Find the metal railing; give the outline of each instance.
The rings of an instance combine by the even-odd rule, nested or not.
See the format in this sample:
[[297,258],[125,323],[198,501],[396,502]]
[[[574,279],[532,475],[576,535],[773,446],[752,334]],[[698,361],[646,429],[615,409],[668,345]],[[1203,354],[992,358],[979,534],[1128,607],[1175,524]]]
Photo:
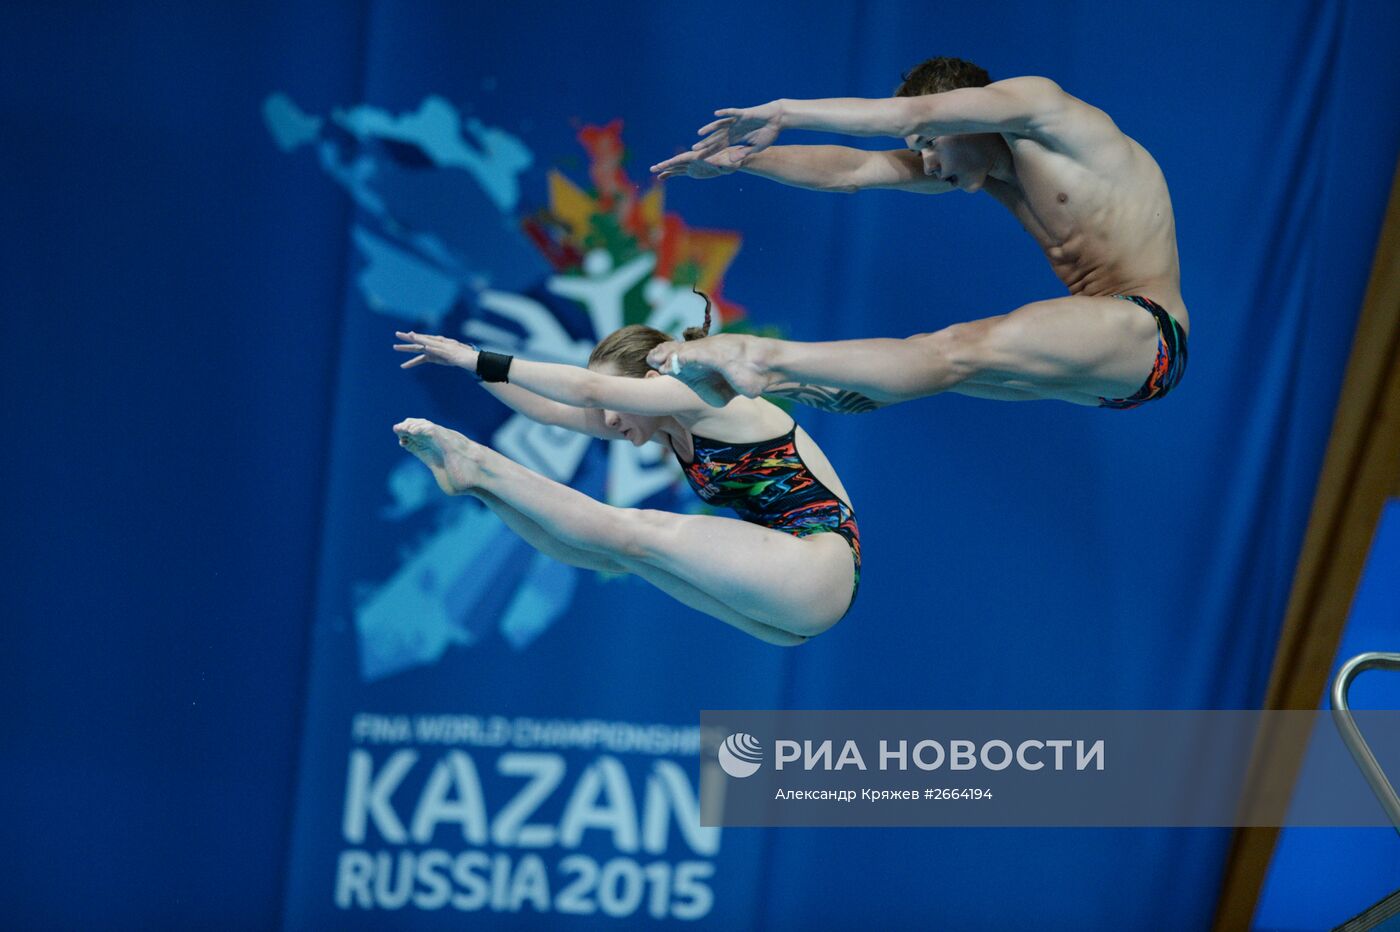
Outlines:
[[1344,664],[1333,681],[1331,693],[1333,720],[1342,738],[1394,827],[1400,833],[1400,799],[1356,725],[1348,703],[1348,690],[1356,676],[1369,669],[1383,669],[1400,671],[1400,653],[1367,652],[1353,657]]

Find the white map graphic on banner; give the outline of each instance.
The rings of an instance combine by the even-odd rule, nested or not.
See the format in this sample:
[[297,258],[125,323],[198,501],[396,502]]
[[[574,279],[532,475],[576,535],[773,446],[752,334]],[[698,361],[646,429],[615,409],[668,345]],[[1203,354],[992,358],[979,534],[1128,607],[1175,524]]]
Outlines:
[[[398,115],[363,104],[322,117],[306,114],[284,94],[272,94],[262,109],[270,134],[284,152],[312,146],[323,170],[347,191],[360,211],[350,237],[362,263],[353,280],[366,308],[406,327],[439,329],[463,306],[470,309],[456,336],[490,350],[582,366],[597,339],[624,325],[626,297],[637,288],[651,309],[647,323],[670,332],[695,323],[691,290],[654,276],[658,257],[647,251],[618,264],[606,249],[589,249],[576,273],[540,273],[541,262],[519,231],[520,177],[535,161],[527,145],[507,131],[467,118],[442,97],[427,97],[416,111]],[[476,501],[443,498],[418,464],[405,461],[384,478],[389,504],[377,510],[382,521],[405,526],[425,509],[437,510],[436,521],[426,539],[410,544],[385,579],[361,591],[353,609],[363,677],[368,681],[437,662],[450,647],[466,647],[497,633],[518,649],[526,647],[563,615],[573,597],[580,571],[538,555]],[[592,439],[514,415],[494,430],[489,444],[531,469],[565,484],[577,481]],[[604,496],[612,505],[631,507],[675,485],[680,471],[656,444],[638,449],[623,440],[609,443]],[[586,337],[572,336],[556,310],[521,290],[530,286],[583,307],[593,332]],[[477,609],[502,578],[515,585],[489,629],[483,629]]]

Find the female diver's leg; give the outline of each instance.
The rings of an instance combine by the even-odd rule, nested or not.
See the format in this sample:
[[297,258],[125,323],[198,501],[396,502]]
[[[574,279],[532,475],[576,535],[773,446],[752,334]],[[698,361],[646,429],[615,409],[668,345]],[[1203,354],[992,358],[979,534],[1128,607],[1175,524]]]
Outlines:
[[402,443],[428,466],[442,489],[452,495],[483,489],[534,521],[567,546],[596,552],[625,563],[641,563],[667,572],[744,617],[805,638],[820,633],[845,614],[851,597],[854,559],[845,541],[836,534],[819,534],[802,539],[734,519],[612,507],[537,474],[486,447],[423,419],[409,419],[394,427]]
[[477,488],[471,493],[481,500],[509,527],[540,552],[573,566],[611,573],[630,573],[640,577],[687,606],[725,622],[745,633],[777,646],[793,646],[803,643],[807,638],[761,623],[742,615],[691,585],[664,571],[638,561],[621,561],[597,552],[569,546],[556,538],[538,523],[522,514],[491,493]]
[[513,508],[491,493],[483,489],[473,489],[470,493],[480,500],[512,530],[538,551],[554,559],[575,567],[603,572],[620,574],[630,571],[618,561],[598,552],[569,546],[552,535],[543,527]]
[[808,637],[760,622],[741,614],[726,604],[670,573],[641,561],[624,561],[628,571],[638,576],[687,606],[722,621],[743,632],[768,643],[780,646],[794,646],[804,643]]
[[846,613],[853,595],[854,557],[844,538],[834,533],[821,533],[801,538],[733,518],[634,510],[621,513],[626,553],[676,576],[750,617],[797,635],[810,638],[828,629]]

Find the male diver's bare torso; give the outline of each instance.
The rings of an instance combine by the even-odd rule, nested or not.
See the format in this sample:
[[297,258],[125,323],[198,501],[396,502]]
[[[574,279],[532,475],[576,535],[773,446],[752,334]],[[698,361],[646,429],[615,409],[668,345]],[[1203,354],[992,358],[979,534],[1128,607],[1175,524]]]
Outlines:
[[[1039,244],[1053,270],[1072,295],[1107,296],[1118,294],[1140,294],[1158,303],[1189,330],[1189,321],[1181,294],[1174,216],[1164,176],[1155,160],[1140,144],[1118,131],[1106,114],[1076,100],[1069,121],[1089,121],[1091,133],[1076,152],[1054,150],[1054,141],[1004,134],[1012,155],[1013,175],[1009,181],[988,177],[984,190],[1004,205]],[[1069,125],[1066,133],[1078,136],[1079,126]]]

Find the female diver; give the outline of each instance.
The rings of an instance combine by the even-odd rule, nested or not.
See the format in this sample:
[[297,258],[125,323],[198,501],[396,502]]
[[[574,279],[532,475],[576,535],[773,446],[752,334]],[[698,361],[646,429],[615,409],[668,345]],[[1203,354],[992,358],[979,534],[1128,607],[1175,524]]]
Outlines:
[[[475,371],[487,390],[516,411],[536,421],[607,439],[627,439],[638,447],[653,440],[667,445],[677,458],[690,485],[704,502],[731,507],[742,519],[610,506],[529,470],[497,452],[425,419],[410,418],[394,426],[401,444],[426,464],[444,493],[474,495],[535,548],[570,565],[607,572],[636,574],[685,604],[770,643],[791,647],[823,632],[848,612],[860,580],[859,534],[848,497],[833,467],[810,437],[780,407],[760,398],[734,397],[722,407],[712,407],[681,381],[648,368],[647,353],[673,337],[653,328],[632,324],[609,335],[593,350],[587,368],[531,361],[485,352],[446,337],[399,331],[398,351],[415,354],[402,369],[432,362]],[[705,328],[687,329],[686,339],[702,337],[710,326],[708,298]]]

